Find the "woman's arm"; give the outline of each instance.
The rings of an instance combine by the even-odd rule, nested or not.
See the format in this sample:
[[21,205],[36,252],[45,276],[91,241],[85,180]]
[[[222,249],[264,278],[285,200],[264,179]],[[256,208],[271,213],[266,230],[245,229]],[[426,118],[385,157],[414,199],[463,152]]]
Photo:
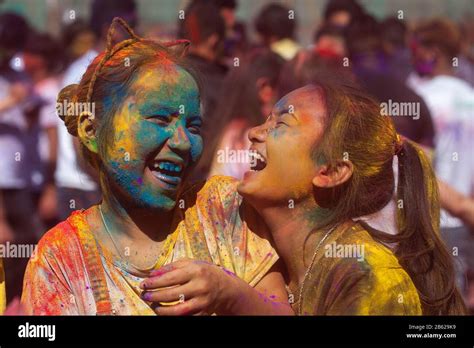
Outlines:
[[[10,90],[10,94],[6,97],[1,100],[0,101],[0,112],[2,112],[14,107],[20,103],[24,100],[28,93],[28,90],[24,83],[18,82],[12,84]],[[2,114],[0,114],[1,118]]]
[[459,218],[466,224],[470,227],[474,229],[474,200],[469,198],[458,192],[450,186],[444,182],[438,179],[438,183],[440,195],[440,201],[442,208],[446,209],[450,214]]
[[289,303],[288,296],[281,270],[281,261],[278,261],[262,279],[257,284],[254,289],[246,284],[246,288],[248,292],[248,296],[238,296],[238,293],[232,297],[233,301],[229,302],[232,304],[231,314],[246,315],[295,315],[295,314]]
[[[156,303],[155,312],[160,315],[199,315],[215,313],[219,315],[294,315],[288,300],[284,280],[276,265],[260,281],[254,289],[234,274],[218,266],[202,261],[183,259],[163,267],[152,273],[151,277],[142,282],[141,288],[145,290],[141,297],[146,301]],[[181,301],[174,305],[160,305],[160,303],[173,301]]]

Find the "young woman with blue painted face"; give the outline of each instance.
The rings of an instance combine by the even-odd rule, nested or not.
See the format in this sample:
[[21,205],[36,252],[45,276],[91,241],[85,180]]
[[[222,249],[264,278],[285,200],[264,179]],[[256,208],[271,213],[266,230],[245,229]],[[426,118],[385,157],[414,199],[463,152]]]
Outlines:
[[[168,315],[191,314],[291,314],[283,279],[276,266],[278,257],[267,240],[253,232],[263,230],[249,207],[245,206],[236,191],[236,181],[219,176],[209,180],[204,185],[186,186],[186,178],[202,152],[201,122],[199,88],[192,73],[182,62],[181,53],[184,43],[161,44],[137,37],[121,19],[115,19],[113,24],[121,24],[132,37],[112,47],[113,28],[109,34],[109,47],[90,64],[79,85],[67,86],[59,96],[59,104],[71,106],[62,117],[70,133],[78,137],[84,157],[98,171],[103,195],[101,203],[83,211],[73,212],[69,218],[48,232],[39,243],[36,257],[30,261],[25,278],[23,300],[27,312],[35,314],[107,314],[132,315],[151,314]],[[76,106],[84,107],[79,113],[74,112]]]

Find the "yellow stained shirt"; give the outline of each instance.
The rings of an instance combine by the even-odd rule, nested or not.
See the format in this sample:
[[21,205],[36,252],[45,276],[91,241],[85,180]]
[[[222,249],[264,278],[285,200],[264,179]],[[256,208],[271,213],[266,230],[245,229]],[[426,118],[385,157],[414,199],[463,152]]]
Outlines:
[[[400,265],[396,257],[390,249],[373,239],[370,235],[360,224],[351,222],[339,227],[329,235],[317,251],[314,265],[306,280],[303,290],[301,309],[301,315],[422,315],[422,310],[418,293],[410,277]],[[294,309],[298,310],[300,304],[295,302]]]
[[[227,177],[211,177],[202,188],[196,186],[184,194],[185,209],[175,231],[168,236],[163,251],[154,268],[155,269],[185,257],[204,261],[219,265],[234,273],[249,284],[254,287],[277,260],[278,256],[267,240],[253,232],[247,224],[250,221],[255,221],[255,217],[249,216],[244,217],[241,208],[242,198],[236,191],[237,180]],[[22,300],[26,313],[41,315],[96,315],[97,308],[86,270],[85,256],[78,234],[91,234],[86,218],[93,208],[83,211],[76,211],[65,221],[46,233],[39,243],[35,259],[30,259],[25,276]],[[116,260],[99,244],[101,266],[105,273],[108,292],[114,313],[121,315],[155,315],[149,303],[141,300],[139,283],[144,280],[151,269],[138,274],[131,272],[126,263]]]

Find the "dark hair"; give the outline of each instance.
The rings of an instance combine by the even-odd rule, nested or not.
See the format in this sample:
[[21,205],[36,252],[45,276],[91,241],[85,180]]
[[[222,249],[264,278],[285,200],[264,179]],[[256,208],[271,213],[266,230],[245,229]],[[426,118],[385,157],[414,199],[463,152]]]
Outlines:
[[[109,30],[107,41],[107,49],[96,57],[88,67],[79,84],[69,85],[62,89],[57,100],[58,104],[69,103],[95,103],[95,113],[93,117],[94,126],[97,133],[99,156],[91,152],[81,143],[82,155],[90,165],[102,174],[102,166],[100,158],[104,157],[106,147],[113,135],[111,119],[123,101],[129,87],[142,67],[151,64],[159,64],[165,62],[171,62],[184,68],[194,76],[182,59],[183,50],[189,42],[178,41],[166,43],[158,43],[154,41],[138,37],[126,23],[121,18],[115,18]],[[72,114],[58,115],[64,122],[69,133],[74,136],[78,136],[78,121],[80,115]],[[112,46],[112,37],[117,23],[126,29],[132,38]],[[127,57],[130,67],[124,68],[124,61]],[[103,178],[101,175],[102,188],[106,187],[102,182]]]
[[63,44],[64,45],[66,46],[76,39],[76,37],[82,33],[86,32],[91,31],[87,23],[82,19],[79,18],[74,21],[64,26],[61,31],[62,31],[61,36]]
[[296,89],[312,83],[317,80],[326,78],[330,79],[334,78],[349,79],[353,78],[350,69],[344,68],[342,63],[342,59],[327,58],[316,55],[313,51],[306,50],[302,50],[290,61],[286,62],[286,63],[282,70],[278,84],[278,95],[281,97]]
[[377,20],[372,16],[368,15],[364,15],[355,20],[354,20],[346,30],[346,39],[347,47],[350,57],[354,57],[358,54],[365,53],[381,52],[381,43],[380,26]]
[[214,4],[220,9],[224,8],[231,9],[236,9],[237,7],[237,0],[213,0]]
[[273,36],[279,39],[288,38],[293,38],[295,33],[296,25],[296,18],[292,19],[289,18],[289,9],[283,5],[272,3],[263,8],[258,15],[255,21],[255,27],[258,33],[262,35],[266,40]]
[[178,33],[179,37],[189,40],[195,45],[203,42],[215,33],[218,37],[219,41],[223,41],[225,37],[225,22],[221,15],[218,7],[211,2],[193,1],[188,6],[185,11],[185,16],[184,20],[179,20],[179,31]]
[[397,47],[406,47],[406,37],[407,29],[406,25],[404,21],[393,17],[389,17],[384,20],[380,25],[381,33],[382,40],[388,42]]
[[53,73],[59,73],[64,66],[64,56],[62,55],[59,43],[51,36],[49,34],[43,33],[32,32],[29,37],[24,47],[24,51],[33,54],[40,56],[45,61],[48,72]]
[[415,29],[414,36],[417,41],[422,45],[428,47],[437,47],[445,55],[449,58],[456,56],[459,53],[461,45],[461,38],[459,28],[450,20],[442,18],[436,18],[438,19],[433,19],[421,24]]
[[115,17],[120,17],[125,19],[130,27],[133,28],[136,26],[136,5],[135,0],[93,0],[91,7],[90,27],[98,39],[102,37],[105,27],[109,25]]
[[234,67],[224,80],[221,94],[216,107],[209,120],[206,120],[203,130],[203,137],[206,143],[201,159],[196,170],[201,177],[206,177],[209,171],[219,144],[226,126],[233,120],[238,119],[242,119],[246,124],[248,128],[257,126],[262,123],[264,115],[262,115],[261,104],[258,95],[257,81],[261,78],[265,78],[272,87],[276,87],[284,60],[279,55],[267,50],[258,50],[250,53],[240,61],[240,67]]
[[357,1],[353,0],[329,0],[326,5],[323,16],[326,22],[334,13],[344,11],[342,12],[347,12],[351,15],[351,21],[365,13],[364,8],[359,5]]
[[15,13],[8,12],[0,14],[0,48],[16,51],[21,50],[26,42],[28,37],[30,28],[28,24],[25,19],[21,16]]
[[440,212],[437,181],[429,160],[423,151],[414,143],[406,139],[401,141],[389,116],[381,116],[379,104],[354,84],[342,79],[326,79],[315,82],[325,102],[326,114],[324,135],[320,142],[315,145],[313,156],[318,163],[324,163],[330,167],[347,156],[353,165],[354,170],[350,180],[344,184],[330,189],[319,189],[318,202],[326,211],[317,222],[317,228],[324,228],[351,219],[375,213],[380,210],[391,200],[394,189],[394,176],[392,166],[394,155],[398,156],[399,172],[397,200],[403,204],[397,211],[398,234],[392,235],[365,226],[373,238],[383,243],[395,245],[395,255],[416,286],[421,302],[424,315],[465,314],[465,305],[456,287],[453,261],[440,237],[439,230]]

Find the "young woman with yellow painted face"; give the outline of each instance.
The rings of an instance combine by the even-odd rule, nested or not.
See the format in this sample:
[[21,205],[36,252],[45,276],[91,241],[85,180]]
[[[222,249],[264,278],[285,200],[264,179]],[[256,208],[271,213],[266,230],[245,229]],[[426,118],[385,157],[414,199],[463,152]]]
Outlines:
[[[258,161],[252,171],[246,173],[238,188],[239,193],[256,209],[270,229],[276,250],[286,265],[295,312],[302,315],[444,315],[465,313],[464,304],[455,285],[452,259],[439,237],[439,210],[436,178],[423,151],[410,141],[400,139],[389,116],[380,116],[380,106],[359,89],[343,79],[333,81],[327,80],[295,90],[284,97],[276,104],[266,122],[250,131],[249,136]],[[392,234],[374,229],[359,219],[380,211],[392,200],[396,180],[398,179],[396,209],[398,233]],[[398,178],[394,176],[393,159],[398,159]]]
[[[183,64],[180,51],[186,44],[180,42],[161,44],[136,36],[121,19],[115,18],[110,31],[107,50],[91,63],[79,84],[66,87],[59,96],[59,111],[70,133],[78,138],[85,158],[99,173],[101,188],[104,193],[102,202],[86,210],[73,212],[69,218],[45,234],[38,246],[36,258],[29,263],[25,277],[22,301],[28,314],[115,314],[119,315],[240,314],[291,314],[283,279],[276,266],[278,257],[268,241],[256,232],[261,231],[252,209],[245,206],[236,191],[237,181],[227,178],[213,178],[202,185],[188,186],[185,179],[202,152],[201,123],[199,88],[191,71]],[[113,26],[120,23],[132,37],[112,47]],[[77,113],[76,106],[84,108]]]

